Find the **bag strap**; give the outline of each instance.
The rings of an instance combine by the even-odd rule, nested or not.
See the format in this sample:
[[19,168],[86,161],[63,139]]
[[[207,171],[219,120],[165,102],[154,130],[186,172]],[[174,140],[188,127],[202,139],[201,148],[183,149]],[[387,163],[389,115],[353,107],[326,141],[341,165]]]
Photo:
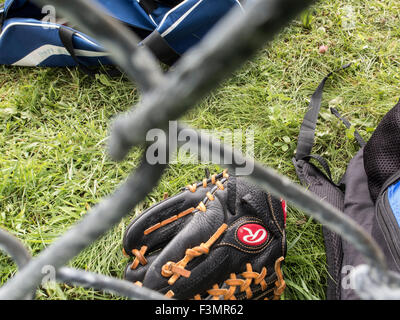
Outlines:
[[143,45],[149,48],[150,50],[160,61],[169,66],[173,65],[180,57],[180,56],[168,43],[160,34],[156,29],[151,34],[144,39],[139,45]]
[[304,157],[302,160],[309,162],[312,159],[316,160],[321,166],[323,169],[326,175],[333,184],[333,181],[330,168],[328,163],[322,156],[314,154],[311,154],[311,155]]
[[158,5],[157,4],[154,0],[137,0],[139,4],[147,14],[151,14],[156,8],[157,10]]
[[96,73],[95,72],[80,62],[76,56],[73,44],[73,37],[76,32],[68,28],[63,27],[59,27],[59,36],[62,43],[72,58],[76,63],[82,71],[90,75],[94,75]]
[[320,111],[322,99],[323,91],[326,82],[330,76],[334,73],[347,68],[352,64],[349,63],[336,70],[329,73],[321,82],[313,94],[310,101],[309,108],[305,116],[300,128],[300,132],[298,137],[298,141],[295,159],[298,160],[304,159],[304,158],[309,156],[313,147],[315,138],[315,131],[318,118]]
[[0,6],[0,35],[2,31],[2,30],[5,20],[6,16],[6,12],[7,8],[6,9],[5,3],[1,3]]
[[[351,128],[351,123],[345,118],[341,116],[341,115],[336,108],[331,107],[330,110],[332,114],[336,116],[339,120],[341,120],[348,130],[349,129]],[[360,146],[360,147],[364,147],[366,144],[365,140],[363,139],[357,130],[354,131],[354,136]]]
[[150,15],[153,11],[157,9],[159,5],[158,3],[161,3],[168,6],[173,7],[174,7],[185,0],[157,0],[159,1],[151,0],[137,0],[139,5],[141,6],[146,13]]
[[[335,185],[332,179],[330,168],[326,160],[320,155],[311,154],[312,149],[315,141],[315,131],[321,107],[324,86],[329,77],[334,73],[347,68],[352,64],[349,63],[336,70],[329,73],[321,82],[313,94],[310,100],[309,108],[304,118],[300,128],[296,153],[295,157],[293,160],[295,164],[298,160],[303,160],[308,162],[312,159],[316,160],[321,166],[329,180]],[[341,120],[348,130],[351,126],[350,122],[345,118],[334,108],[330,108],[331,113]],[[356,129],[353,135],[361,147],[365,146],[365,142]]]
[[[85,65],[80,62],[75,53],[75,50],[73,44],[73,37],[76,32],[74,30],[67,28],[63,27],[59,27],[59,36],[61,41],[63,45],[77,65],[83,72],[91,76],[93,76],[99,73],[99,69],[92,69]],[[118,77],[122,75],[121,71],[117,69],[111,69],[113,70],[108,70],[104,72],[109,75],[111,77]]]
[[0,7],[0,10],[3,10],[1,11],[0,12],[0,34],[1,34],[4,22],[5,17],[4,10],[3,12],[4,7]]

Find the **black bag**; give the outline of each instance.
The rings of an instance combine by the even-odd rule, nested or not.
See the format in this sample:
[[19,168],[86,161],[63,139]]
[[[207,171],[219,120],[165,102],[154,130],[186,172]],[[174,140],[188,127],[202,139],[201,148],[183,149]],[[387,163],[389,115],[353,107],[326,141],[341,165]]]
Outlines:
[[[329,166],[323,157],[311,153],[314,143],[315,131],[321,104],[324,85],[332,72],[323,79],[311,98],[309,107],[300,129],[296,154],[293,161],[298,177],[303,185],[322,199],[330,203],[356,222],[370,234],[381,248],[386,258],[390,270],[400,272],[400,101],[383,118],[366,144],[356,130],[354,135],[361,148],[349,163],[345,173],[338,184],[332,180]],[[346,300],[359,299],[351,284],[347,283],[349,272],[358,265],[366,263],[361,254],[350,244],[345,241],[338,235],[323,227],[323,232],[328,270],[327,300]],[[339,114],[336,109],[331,108],[331,112],[337,116],[350,129],[350,123]],[[312,158],[318,162],[318,167],[311,162]],[[347,68],[348,64],[339,70]]]

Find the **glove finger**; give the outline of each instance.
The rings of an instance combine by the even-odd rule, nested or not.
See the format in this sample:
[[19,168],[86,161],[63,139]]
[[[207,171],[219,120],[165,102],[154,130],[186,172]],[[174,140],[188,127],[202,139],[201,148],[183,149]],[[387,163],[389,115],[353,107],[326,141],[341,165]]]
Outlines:
[[[149,208],[131,222],[124,235],[123,242],[124,252],[129,256],[135,257],[130,270],[138,269],[138,272],[142,273],[141,268],[149,263],[145,256],[165,246],[184,226],[190,219],[196,207],[200,202],[225,173],[213,176],[209,179],[206,179],[199,183],[187,187],[180,193],[172,197],[158,203]],[[134,273],[131,270],[130,274]]]
[[[194,211],[191,219],[177,235],[164,247],[158,256],[149,268],[143,282],[144,286],[165,293],[170,289],[171,281],[167,275],[168,271],[166,267],[168,263],[172,261],[176,262],[181,260],[185,256],[186,250],[198,246],[202,243],[208,243],[210,246],[212,241],[209,241],[213,234],[226,222],[225,211],[223,207],[226,203],[227,193],[222,192],[226,187],[227,183],[227,179],[223,177],[207,196]],[[176,280],[176,276],[171,278]]]
[[128,281],[130,281],[134,283],[142,283],[146,273],[149,267],[157,257],[159,252],[154,252],[146,257],[147,263],[144,265],[140,265],[140,267],[134,268],[132,268],[132,262],[128,262],[125,268],[123,278]]
[[[231,177],[229,183],[225,181],[222,186],[213,192],[213,199],[206,202],[205,211],[197,210],[191,220],[185,227],[162,251],[148,269],[143,282],[145,286],[173,296],[178,299],[184,299],[203,296],[231,298],[235,295],[242,298],[262,297],[266,296],[270,298],[276,295],[275,285],[277,281],[282,288],[283,278],[278,279],[276,269],[281,269],[274,264],[285,254],[286,246],[282,205],[279,200],[274,199],[259,188],[250,185],[239,179],[237,184]],[[235,189],[235,197],[230,196],[230,189]]]

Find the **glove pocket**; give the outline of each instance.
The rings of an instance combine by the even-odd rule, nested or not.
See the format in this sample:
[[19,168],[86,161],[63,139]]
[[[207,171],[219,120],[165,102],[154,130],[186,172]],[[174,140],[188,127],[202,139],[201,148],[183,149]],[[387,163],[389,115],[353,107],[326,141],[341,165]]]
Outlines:
[[377,222],[382,232],[392,257],[398,269],[400,270],[400,170],[388,179],[381,190],[376,202],[376,214]]

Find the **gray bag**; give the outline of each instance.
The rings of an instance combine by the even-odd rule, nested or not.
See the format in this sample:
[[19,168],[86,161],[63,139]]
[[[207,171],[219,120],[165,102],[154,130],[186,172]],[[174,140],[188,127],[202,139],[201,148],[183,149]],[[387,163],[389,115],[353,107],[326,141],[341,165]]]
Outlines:
[[[325,83],[332,73],[323,79],[311,98],[309,108],[301,125],[296,153],[293,161],[298,177],[303,185],[322,199],[328,202],[340,210],[346,215],[354,220],[372,236],[381,248],[386,258],[389,269],[400,273],[400,102],[384,116],[368,142],[366,144],[357,131],[353,134],[360,145],[360,149],[348,165],[345,173],[339,182],[335,183],[332,179],[329,166],[323,157],[311,154],[314,143],[315,131],[321,104],[323,90]],[[359,298],[347,281],[349,272],[358,265],[365,263],[363,257],[354,247],[326,228],[323,228],[323,232],[328,270],[327,300],[351,300]],[[339,118],[350,129],[350,123],[339,114],[336,109],[331,108],[331,112]],[[312,159],[320,165],[311,164]],[[339,69],[347,68],[349,64]]]

